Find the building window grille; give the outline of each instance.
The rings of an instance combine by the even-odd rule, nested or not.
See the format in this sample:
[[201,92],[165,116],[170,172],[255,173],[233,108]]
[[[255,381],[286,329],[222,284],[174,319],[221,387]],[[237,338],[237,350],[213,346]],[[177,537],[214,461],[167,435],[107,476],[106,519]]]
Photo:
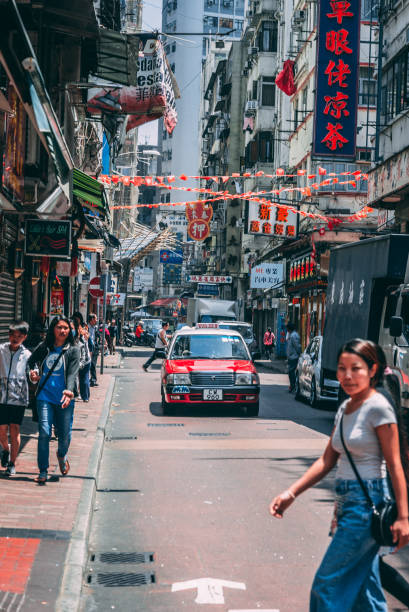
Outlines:
[[277,52],[277,21],[263,21],[260,28],[258,36],[258,47],[261,52]]
[[409,108],[409,63],[408,59],[409,53],[409,49],[406,49],[394,58],[383,72],[382,79],[382,91],[381,106],[383,118],[385,123],[389,122],[391,119],[403,111]]
[[372,67],[367,67],[361,66],[359,72],[359,104],[367,106],[376,106],[376,80],[373,76],[374,70]]
[[272,107],[275,106],[275,85],[273,77],[262,77],[261,88],[261,102],[262,106],[268,106]]

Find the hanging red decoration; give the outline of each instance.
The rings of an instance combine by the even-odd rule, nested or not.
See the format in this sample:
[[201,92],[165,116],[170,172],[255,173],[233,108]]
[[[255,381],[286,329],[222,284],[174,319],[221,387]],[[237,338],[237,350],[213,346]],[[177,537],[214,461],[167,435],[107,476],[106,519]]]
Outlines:
[[286,95],[291,96],[296,92],[296,88],[294,80],[294,66],[295,62],[291,60],[286,60],[283,65],[283,70],[276,76],[275,83],[279,89],[281,89]]

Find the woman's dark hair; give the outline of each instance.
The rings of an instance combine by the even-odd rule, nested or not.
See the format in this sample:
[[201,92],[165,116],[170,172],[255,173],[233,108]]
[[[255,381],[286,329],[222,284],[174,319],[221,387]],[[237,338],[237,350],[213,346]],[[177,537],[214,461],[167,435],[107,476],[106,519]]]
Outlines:
[[77,328],[76,319],[79,320],[79,324],[82,326],[84,324],[84,320],[83,315],[78,311],[73,312],[73,313],[71,318],[76,326]]
[[385,355],[383,350],[380,346],[369,340],[365,340],[357,338],[351,340],[346,343],[338,350],[337,361],[338,362],[342,353],[354,354],[364,360],[370,370],[375,365],[377,366],[375,374],[371,379],[371,386],[374,387],[382,381],[383,374],[387,364]]
[[56,315],[51,322],[45,339],[45,343],[49,349],[53,349],[55,340],[54,329],[59,322],[62,321],[68,325],[69,329],[69,333],[66,340],[66,344],[75,345],[75,340],[74,336],[72,332],[70,321],[67,317],[60,315]]
[[295,329],[295,324],[291,322],[288,322],[286,326],[287,330],[290,332],[294,331],[296,328]]

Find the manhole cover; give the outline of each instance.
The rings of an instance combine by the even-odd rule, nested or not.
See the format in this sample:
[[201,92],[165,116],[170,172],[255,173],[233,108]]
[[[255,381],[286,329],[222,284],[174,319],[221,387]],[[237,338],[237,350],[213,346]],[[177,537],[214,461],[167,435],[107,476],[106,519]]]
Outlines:
[[104,563],[108,563],[115,564],[113,563],[125,564],[129,563],[138,564],[150,563],[154,562],[154,553],[120,552],[106,552],[100,554],[99,557],[100,562]]
[[[141,573],[97,573],[97,584],[106,587],[123,587],[138,586],[155,583],[155,576],[152,572],[147,574]],[[92,576],[91,581],[92,583]]]

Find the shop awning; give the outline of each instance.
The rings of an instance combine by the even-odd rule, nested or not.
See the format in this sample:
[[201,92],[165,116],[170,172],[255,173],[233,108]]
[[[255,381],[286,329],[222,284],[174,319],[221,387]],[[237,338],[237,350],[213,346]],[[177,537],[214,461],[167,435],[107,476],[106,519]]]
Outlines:
[[103,185],[85,173],[75,168],[72,171],[72,191],[73,195],[80,199],[82,206],[100,214],[105,217],[109,217],[109,209],[106,199]]
[[158,299],[148,305],[150,307],[165,307],[175,303],[176,302],[180,300],[184,306],[185,305],[187,304],[187,299],[185,298],[180,299],[176,296],[172,296],[174,297],[160,298]]

